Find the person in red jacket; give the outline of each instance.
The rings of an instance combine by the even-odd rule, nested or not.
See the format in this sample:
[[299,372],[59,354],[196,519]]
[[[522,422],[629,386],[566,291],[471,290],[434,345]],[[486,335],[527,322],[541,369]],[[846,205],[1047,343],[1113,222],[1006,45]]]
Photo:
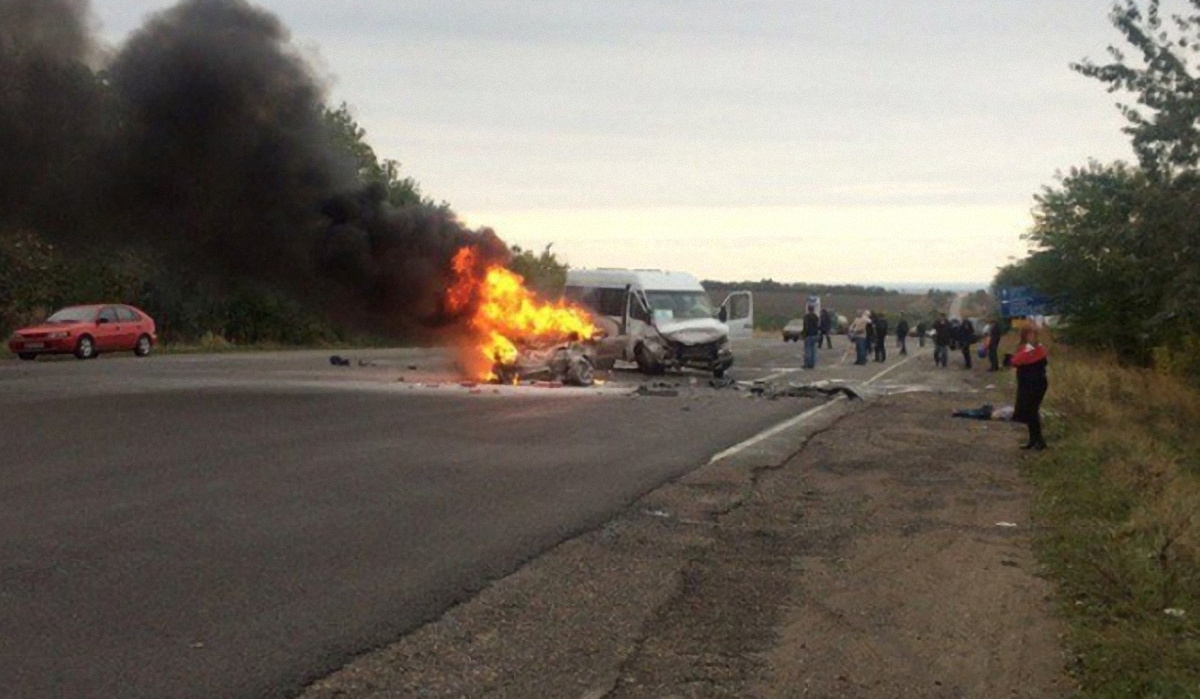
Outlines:
[[1016,369],[1017,381],[1017,396],[1012,421],[1026,423],[1029,433],[1029,441],[1021,449],[1030,449],[1041,450],[1046,448],[1041,426],[1040,407],[1048,387],[1047,372],[1047,349],[1039,343],[1036,329],[1024,328],[1021,332],[1018,350],[1012,359],[1012,365]]

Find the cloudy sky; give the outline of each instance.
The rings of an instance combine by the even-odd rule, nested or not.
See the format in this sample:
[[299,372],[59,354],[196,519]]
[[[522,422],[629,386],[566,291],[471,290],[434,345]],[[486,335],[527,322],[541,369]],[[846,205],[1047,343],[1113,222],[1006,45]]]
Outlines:
[[[1121,40],[1107,20],[1110,0],[660,0],[435,0],[261,0],[292,29],[294,42],[329,84],[331,100],[349,102],[380,156],[398,159],[429,195],[449,202],[471,225],[490,225],[508,241],[534,248],[550,244],[574,266],[659,267],[686,270],[705,278],[830,282],[987,282],[997,267],[1025,250],[1019,235],[1029,227],[1032,195],[1071,164],[1131,157],[1113,99],[1101,85],[1069,71],[1068,63],[1086,56],[1102,59],[1105,46]],[[169,0],[92,0],[102,35],[114,44]]]

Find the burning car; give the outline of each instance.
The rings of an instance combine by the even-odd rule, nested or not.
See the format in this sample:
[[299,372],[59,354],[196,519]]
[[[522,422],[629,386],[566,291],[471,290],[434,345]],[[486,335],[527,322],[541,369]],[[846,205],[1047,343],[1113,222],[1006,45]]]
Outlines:
[[596,354],[596,340],[601,334],[587,309],[564,300],[550,302],[539,298],[527,287],[523,278],[500,264],[483,259],[475,247],[460,248],[452,262],[456,282],[447,290],[446,307],[450,313],[469,314],[468,333],[460,346],[460,364],[473,379],[498,383],[517,383],[523,380],[543,379],[581,386],[592,386]]
[[657,270],[580,269],[568,271],[565,293],[567,300],[591,310],[598,327],[595,340],[598,366],[606,369],[618,360],[636,362],[642,373],[657,374],[666,370],[686,367],[709,371],[719,378],[732,366],[734,359],[728,343],[730,337],[750,336],[753,331],[753,299],[749,291],[732,292],[718,309],[713,307],[707,293],[697,279],[690,274]]
[[541,348],[528,348],[509,360],[499,360],[492,366],[493,381],[504,384],[516,384],[523,380],[543,380],[559,382],[565,385],[587,387],[595,384],[595,359],[594,342],[571,341],[567,343]]

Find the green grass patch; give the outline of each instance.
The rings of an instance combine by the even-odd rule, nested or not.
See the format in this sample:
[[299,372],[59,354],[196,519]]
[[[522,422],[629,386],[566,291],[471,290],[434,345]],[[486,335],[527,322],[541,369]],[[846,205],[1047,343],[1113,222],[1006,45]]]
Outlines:
[[1117,368],[1108,358],[1086,357],[1058,351],[1055,360],[1049,406],[1061,411],[1062,417],[1050,421],[1051,450],[1026,462],[1027,475],[1035,487],[1034,517],[1040,526],[1036,552],[1058,587],[1058,604],[1069,628],[1067,640],[1073,659],[1068,668],[1078,683],[1080,697],[1200,697],[1200,482],[1194,460],[1200,449],[1200,397],[1193,388],[1171,377]]

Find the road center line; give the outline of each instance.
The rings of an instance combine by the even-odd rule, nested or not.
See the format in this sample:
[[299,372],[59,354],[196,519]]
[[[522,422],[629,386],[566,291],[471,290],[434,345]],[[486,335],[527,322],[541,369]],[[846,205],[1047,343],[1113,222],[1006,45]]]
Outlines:
[[[712,456],[708,462],[709,465],[725,459],[741,452],[769,438],[801,423],[838,403],[846,398],[844,394],[840,394],[835,398],[828,402],[810,409],[800,414],[775,425],[738,444],[732,446]],[[869,379],[864,383],[868,385],[919,356],[923,352],[917,352],[905,359],[885,369]]]
[[840,394],[830,401],[784,421],[744,441],[718,453],[711,457],[708,464],[712,464],[734,455],[800,423],[832,406],[837,403],[846,399],[845,394]]
[[786,368],[775,372],[754,380],[757,381],[770,381],[800,370],[799,368]]
[[865,382],[865,385],[870,385],[880,378],[894,370],[900,367],[924,353],[920,350],[919,350],[906,359],[891,366],[872,377]]

